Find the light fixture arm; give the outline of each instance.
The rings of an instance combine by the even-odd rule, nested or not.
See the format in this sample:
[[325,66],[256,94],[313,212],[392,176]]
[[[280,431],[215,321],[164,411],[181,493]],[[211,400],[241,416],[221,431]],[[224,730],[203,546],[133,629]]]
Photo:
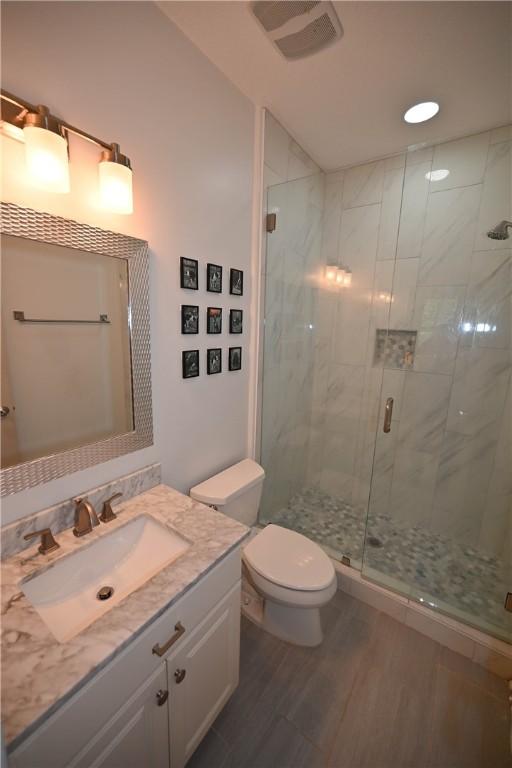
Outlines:
[[126,157],[119,153],[119,145],[115,143],[109,143],[59,118],[54,117],[46,106],[42,105],[34,105],[1,88],[0,98],[21,108],[21,112],[14,118],[17,124],[23,124],[27,115],[36,115],[38,120],[45,123],[44,127],[48,128],[52,131],[51,124],[56,123],[64,130],[79,136],[90,142],[95,144],[121,158]]

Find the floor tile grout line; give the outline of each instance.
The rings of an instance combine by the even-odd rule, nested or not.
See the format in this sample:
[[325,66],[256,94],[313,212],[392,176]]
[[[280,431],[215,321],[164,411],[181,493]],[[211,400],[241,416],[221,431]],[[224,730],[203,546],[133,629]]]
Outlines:
[[[362,653],[362,656],[359,660],[358,670],[354,676],[351,687],[341,714],[338,723],[331,741],[330,747],[327,751],[327,767],[333,754],[333,753],[336,742],[341,726],[353,697],[354,689],[362,674],[361,668],[364,661],[364,658],[373,645],[377,629],[377,620],[371,625],[371,635],[369,639],[369,647],[366,652]],[[377,611],[379,614],[383,612]]]

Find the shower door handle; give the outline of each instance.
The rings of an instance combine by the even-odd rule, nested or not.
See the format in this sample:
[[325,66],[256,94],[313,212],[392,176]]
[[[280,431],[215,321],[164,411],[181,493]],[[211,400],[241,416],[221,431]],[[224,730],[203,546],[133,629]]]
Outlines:
[[384,433],[389,433],[391,429],[391,424],[393,408],[394,401],[392,397],[388,397],[386,401],[385,407],[385,411],[383,429]]

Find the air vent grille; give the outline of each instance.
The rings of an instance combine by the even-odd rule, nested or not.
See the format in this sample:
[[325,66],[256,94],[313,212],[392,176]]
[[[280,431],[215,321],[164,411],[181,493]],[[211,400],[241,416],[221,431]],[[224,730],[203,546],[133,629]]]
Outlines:
[[266,31],[272,31],[282,26],[293,18],[309,12],[318,5],[320,4],[320,0],[305,2],[285,1],[273,1],[259,0],[253,4],[253,12]]
[[330,0],[316,0],[316,2],[295,2],[295,0],[277,0],[273,2],[259,0],[250,3],[249,7],[263,32],[279,52],[289,60],[296,60],[318,52],[341,39],[343,35],[343,29],[333,4]]
[[298,58],[313,53],[334,41],[338,37],[335,27],[334,27],[328,14],[324,14],[312,22],[296,33],[288,35],[282,38],[275,39],[275,44],[287,58]]

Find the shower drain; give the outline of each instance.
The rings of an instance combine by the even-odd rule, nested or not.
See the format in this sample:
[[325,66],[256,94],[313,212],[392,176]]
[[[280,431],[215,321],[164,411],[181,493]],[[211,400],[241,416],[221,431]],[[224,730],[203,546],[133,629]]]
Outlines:
[[102,586],[98,591],[96,596],[98,600],[103,601],[110,599],[114,592],[114,588],[111,586]]
[[383,545],[382,541],[378,538],[373,536],[369,536],[368,541],[369,545],[376,548],[382,547]]

